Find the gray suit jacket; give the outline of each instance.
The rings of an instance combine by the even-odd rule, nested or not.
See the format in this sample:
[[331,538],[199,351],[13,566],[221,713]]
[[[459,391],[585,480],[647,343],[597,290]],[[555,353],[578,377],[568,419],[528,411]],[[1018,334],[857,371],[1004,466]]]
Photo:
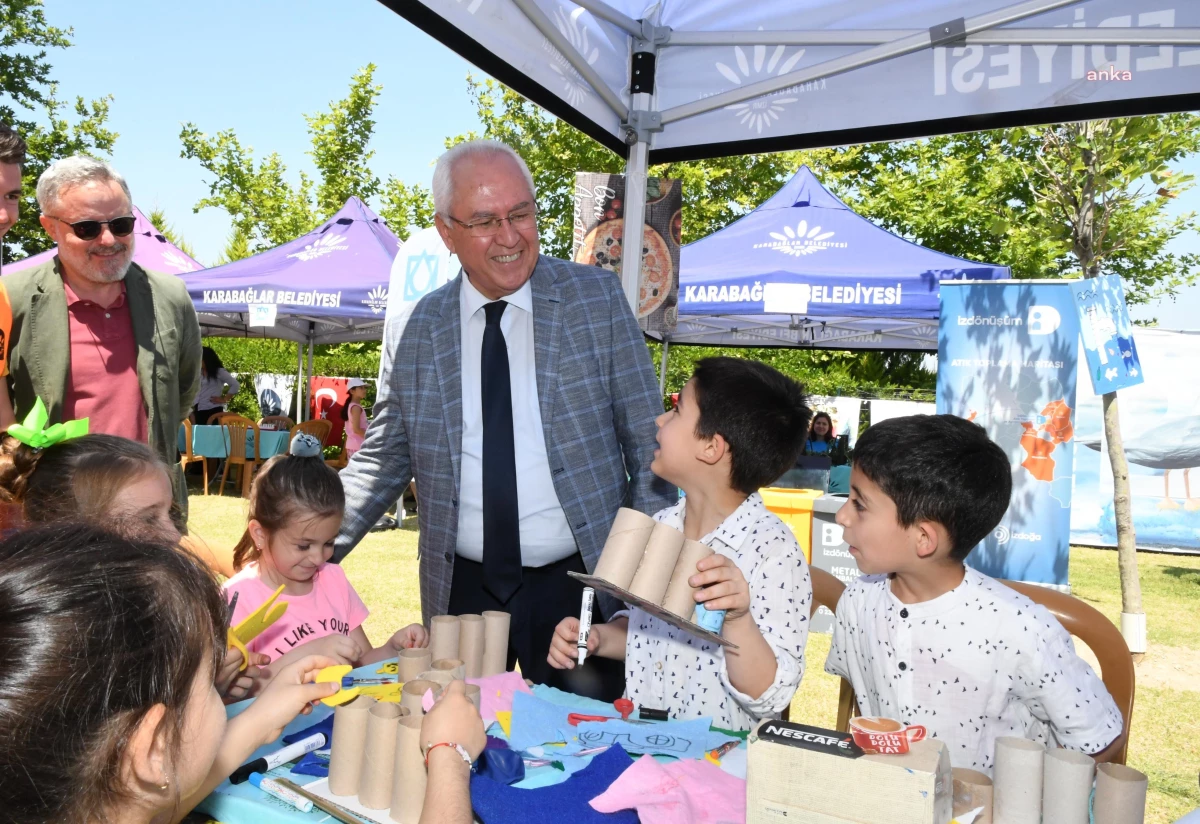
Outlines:
[[[676,502],[678,490],[650,473],[656,430],[654,421],[663,409],[647,347],[616,277],[604,270],[541,256],[532,275],[536,375],[541,415],[555,490],[574,532],[576,543],[589,570],[593,570],[619,506],[631,506],[649,514]],[[333,558],[343,559],[415,477],[417,482],[421,600],[425,622],[448,609],[457,538],[462,430],[460,276],[419,301],[405,326],[389,325],[383,345],[393,356],[380,384],[372,421],[363,445],[342,473],[348,507]]]

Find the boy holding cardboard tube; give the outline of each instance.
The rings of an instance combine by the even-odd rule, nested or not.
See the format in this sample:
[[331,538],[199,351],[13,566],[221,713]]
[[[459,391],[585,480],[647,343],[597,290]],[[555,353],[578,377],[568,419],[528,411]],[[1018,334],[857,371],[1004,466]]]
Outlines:
[[[655,515],[655,520],[716,551],[696,563],[696,572],[688,579],[696,604],[726,612],[721,634],[736,650],[703,640],[635,607],[617,613],[609,623],[593,625],[587,637],[587,655],[626,660],[626,695],[639,707],[667,710],[673,718],[712,717],[714,726],[744,731],[763,718],[777,717],[789,704],[802,678],[812,589],[807,563],[794,535],[778,517],[767,510],[757,490],[780,477],[800,455],[811,414],[800,385],[768,366],[748,360],[722,357],[700,360],[673,410],[657,418],[659,448],[650,467],[655,474],[685,490],[686,498]],[[548,657],[551,665],[562,670],[576,667],[579,618],[567,617],[557,626]]]
[[920,725],[947,746],[953,766],[992,774],[996,738],[1013,736],[1093,754],[1105,749],[1122,731],[1122,716],[1101,680],[1075,652],[1069,633],[1044,607],[963,563],[971,550],[999,524],[1009,506],[1013,470],[1008,455],[975,423],[949,414],[888,419],[867,429],[855,447],[850,498],[835,517],[863,576],[848,586],[838,602],[826,671],[850,681],[863,716],[891,718],[903,725]]

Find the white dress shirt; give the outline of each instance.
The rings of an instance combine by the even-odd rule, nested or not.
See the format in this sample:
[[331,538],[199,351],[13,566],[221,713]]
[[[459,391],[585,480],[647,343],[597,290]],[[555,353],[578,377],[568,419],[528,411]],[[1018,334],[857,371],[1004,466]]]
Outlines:
[[[723,647],[698,638],[635,607],[612,616],[629,616],[625,661],[627,695],[636,705],[669,710],[672,718],[687,719],[709,716],[716,727],[733,730],[749,730],[762,718],[776,718],[788,706],[802,679],[812,593],[810,576],[803,552],[790,529],[773,513],[767,510],[759,493],[752,494],[714,531],[700,541],[735,562],[750,586],[750,614],[776,657],[775,679],[757,699],[738,691],[730,682]],[[656,513],[655,520],[682,530],[686,501]]]
[[[195,404],[198,409],[202,411],[225,408],[222,404],[216,403],[210,400],[211,397],[224,395],[225,385],[229,387],[229,395],[236,395],[240,390],[240,384],[232,374],[222,367],[217,372],[216,376],[203,376]],[[196,421],[201,425],[207,421]]]
[[947,744],[952,766],[992,773],[995,738],[1013,736],[1090,753],[1099,752],[1116,738],[1123,726],[1120,711],[1091,667],[1076,655],[1070,635],[1046,609],[999,582],[967,566],[963,582],[953,590],[925,603],[904,604],[893,595],[887,575],[863,576],[846,588],[838,604],[826,672],[846,678],[855,690],[861,713],[924,726],[928,734]]
[[[564,559],[577,551],[574,535],[554,489],[545,441],[537,388],[532,291],[528,280],[518,291],[502,299],[509,304],[499,322],[507,347],[512,399],[517,492],[522,565],[533,568]],[[482,461],[483,453],[483,430],[481,384],[481,349],[487,321],[483,307],[491,301],[474,288],[464,271],[460,291],[462,358],[462,429],[461,478],[457,554],[480,563],[483,555]]]

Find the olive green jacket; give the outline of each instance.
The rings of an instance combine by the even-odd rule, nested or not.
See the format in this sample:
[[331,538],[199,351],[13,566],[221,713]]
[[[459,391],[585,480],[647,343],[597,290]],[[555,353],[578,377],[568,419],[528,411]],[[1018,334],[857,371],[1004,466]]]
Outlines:
[[[183,281],[175,276],[147,271],[132,263],[124,280],[137,351],[137,375],[148,414],[149,447],[170,467],[175,497],[186,520],[186,490],[177,460],[177,431],[193,406],[200,385],[201,337],[196,313]],[[50,423],[61,422],[70,365],[69,326],[66,296],[57,255],[49,262],[2,278],[12,307],[8,385],[17,419],[22,420],[39,396],[48,410]]]

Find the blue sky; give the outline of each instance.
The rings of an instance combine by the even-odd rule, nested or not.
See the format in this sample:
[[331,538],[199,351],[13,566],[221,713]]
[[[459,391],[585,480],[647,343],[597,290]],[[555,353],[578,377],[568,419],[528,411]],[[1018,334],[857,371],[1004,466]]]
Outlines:
[[[443,148],[444,138],[479,127],[464,83],[468,72],[479,71],[374,0],[341,0],[336,3],[295,0],[212,0],[202,3],[126,0],[118,5],[78,0],[45,0],[50,24],[74,27],[74,47],[49,54],[62,97],[114,95],[109,126],[120,133],[113,161],[128,179],[137,203],[145,212],[159,206],[206,264],[218,257],[229,232],[226,213],[210,208],[194,214],[193,205],[208,193],[204,174],[198,163],[180,158],[179,127],[188,120],[209,134],[231,127],[259,156],[278,151],[293,174],[312,169],[304,113],[316,113],[344,95],[353,72],[370,62],[377,64],[376,81],[385,87],[376,109],[373,170],[382,178],[392,174],[408,182],[429,185],[432,162]],[[1157,317],[1164,328],[1200,328],[1200,286],[1192,286],[1173,302],[1133,312],[1135,317]],[[1200,211],[1200,190],[1194,189],[1172,204],[1175,211]],[[1200,252],[1200,238],[1193,236],[1177,240],[1177,249]],[[1200,158],[1192,158],[1185,168],[1200,178]]]

